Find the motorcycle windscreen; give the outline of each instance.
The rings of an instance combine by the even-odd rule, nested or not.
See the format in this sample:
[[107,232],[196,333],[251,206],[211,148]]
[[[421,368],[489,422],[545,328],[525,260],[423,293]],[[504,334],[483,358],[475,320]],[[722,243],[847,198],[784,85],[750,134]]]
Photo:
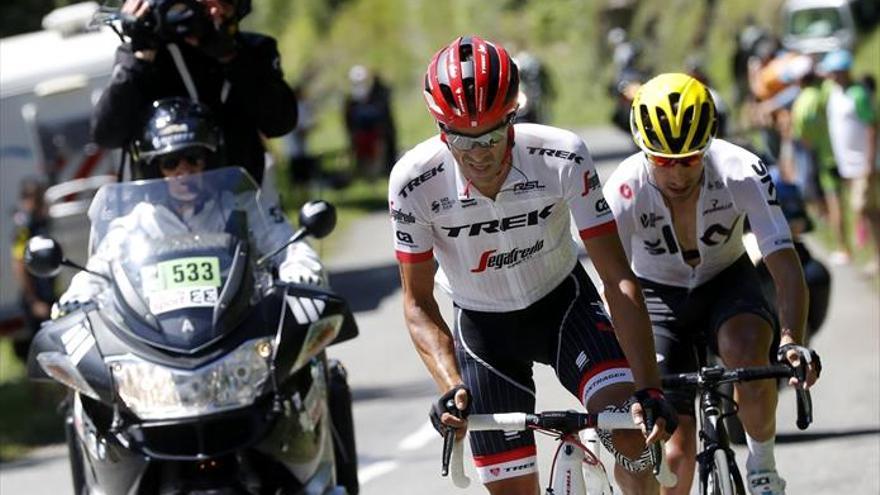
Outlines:
[[126,243],[139,242],[143,244],[128,247],[140,251],[138,257],[127,257],[114,267],[116,298],[125,326],[137,338],[155,346],[181,352],[196,352],[228,333],[240,322],[251,295],[247,288],[252,287],[246,246],[231,235],[224,233],[194,233],[172,236],[154,240],[134,239]]

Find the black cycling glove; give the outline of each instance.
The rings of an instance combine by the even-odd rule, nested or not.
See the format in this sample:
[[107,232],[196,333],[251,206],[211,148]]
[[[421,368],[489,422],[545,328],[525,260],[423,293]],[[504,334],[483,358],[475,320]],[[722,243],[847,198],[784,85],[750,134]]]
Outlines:
[[[441,420],[443,413],[447,412],[459,418],[466,418],[469,412],[471,404],[471,395],[468,389],[463,385],[459,385],[444,393],[432,406],[429,415],[432,425],[443,436],[447,427]],[[465,390],[467,397],[467,405],[464,410],[460,410],[455,406],[454,398],[458,390]]]
[[665,430],[670,435],[674,432],[678,425],[677,413],[672,406],[666,399],[662,390],[655,388],[645,388],[635,392],[634,398],[642,407],[646,423],[645,426],[649,435],[657,419],[662,418],[665,420]]
[[812,364],[817,378],[821,375],[822,365],[820,357],[816,351],[794,343],[789,343],[780,346],[777,351],[777,360],[782,363],[791,365],[786,356],[789,350],[794,350],[798,352],[803,360],[805,360],[807,364]]

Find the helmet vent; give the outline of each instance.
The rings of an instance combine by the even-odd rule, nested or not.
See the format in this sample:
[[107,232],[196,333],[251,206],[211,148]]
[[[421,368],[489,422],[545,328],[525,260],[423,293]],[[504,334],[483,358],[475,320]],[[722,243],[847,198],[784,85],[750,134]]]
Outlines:
[[644,132],[651,146],[657,149],[662,149],[663,146],[652,125],[647,105],[640,105],[639,110]]
[[709,123],[710,110],[708,102],[704,102],[700,107],[700,115],[694,135],[693,143],[701,146],[710,134],[714,134],[714,130],[709,129],[710,121]]
[[677,92],[669,93],[669,101],[671,109],[673,116],[678,115],[679,111],[679,105],[681,94]]
[[491,46],[487,46],[488,50],[489,72],[488,91],[486,97],[486,103],[485,105],[487,109],[491,108],[497,96],[497,91],[499,87],[499,82],[500,62],[497,51]]

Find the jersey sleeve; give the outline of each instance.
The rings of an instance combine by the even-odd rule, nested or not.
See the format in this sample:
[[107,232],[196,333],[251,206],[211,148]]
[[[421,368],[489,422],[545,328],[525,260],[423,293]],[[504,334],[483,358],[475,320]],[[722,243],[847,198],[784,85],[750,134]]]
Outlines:
[[771,176],[765,164],[753,154],[750,159],[751,163],[744,166],[745,172],[741,178],[731,179],[728,185],[732,192],[734,200],[738,208],[746,212],[752,231],[756,235],[761,253],[765,257],[778,250],[793,247],[792,237],[788,223],[783,213],[776,195],[776,189]]
[[404,164],[405,157],[394,167],[389,181],[388,200],[390,217],[396,258],[403,263],[416,263],[431,260],[433,256],[433,230],[429,219],[419,207],[419,202],[412,189],[407,187],[408,183],[415,179],[407,172],[412,169]]
[[581,139],[577,137],[575,147],[575,155],[583,159],[569,161],[561,171],[564,196],[570,210],[581,239],[586,240],[598,236],[616,233],[616,228],[612,212],[603,195],[601,183],[592,160],[585,144]]
[[[626,180],[625,167],[621,165],[617,167],[615,171],[603,187],[603,195],[608,203],[613,215],[621,242],[628,260],[632,261],[632,239],[635,234],[635,217],[633,213],[633,204],[630,192],[630,199],[622,198],[621,187],[626,185]],[[625,190],[633,190],[627,185]]]

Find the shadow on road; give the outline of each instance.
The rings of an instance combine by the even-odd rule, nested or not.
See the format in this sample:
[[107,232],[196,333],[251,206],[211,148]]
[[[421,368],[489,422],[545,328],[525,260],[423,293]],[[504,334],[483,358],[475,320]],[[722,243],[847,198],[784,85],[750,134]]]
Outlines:
[[352,397],[355,402],[381,399],[396,398],[433,397],[436,393],[436,387],[433,381],[429,379],[424,379],[396,385],[388,386],[364,387],[352,387]]
[[387,265],[361,269],[330,273],[330,283],[334,290],[346,299],[352,311],[357,312],[373,310],[377,308],[382,300],[395,292],[400,288],[399,275],[397,264]]
[[803,433],[791,433],[777,434],[776,439],[776,443],[785,444],[808,442],[831,439],[837,439],[861,436],[874,435],[880,435],[880,428],[862,428],[858,429],[841,431],[831,431]]

